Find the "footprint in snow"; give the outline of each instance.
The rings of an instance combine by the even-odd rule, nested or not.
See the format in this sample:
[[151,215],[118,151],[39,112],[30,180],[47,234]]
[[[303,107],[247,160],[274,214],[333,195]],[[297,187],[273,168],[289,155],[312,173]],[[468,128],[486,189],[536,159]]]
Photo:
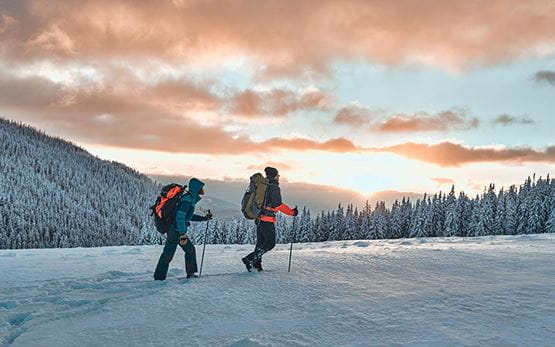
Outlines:
[[248,338],[244,338],[242,339],[231,344],[230,343],[230,347],[254,347],[263,346],[263,345],[259,343]]
[[20,326],[27,321],[31,320],[32,316],[30,312],[21,312],[23,313],[18,313],[10,314],[7,318],[7,322],[12,326],[16,327]]
[[0,308],[3,308],[9,310],[17,307],[17,303],[14,301],[8,301],[4,302],[0,302]]

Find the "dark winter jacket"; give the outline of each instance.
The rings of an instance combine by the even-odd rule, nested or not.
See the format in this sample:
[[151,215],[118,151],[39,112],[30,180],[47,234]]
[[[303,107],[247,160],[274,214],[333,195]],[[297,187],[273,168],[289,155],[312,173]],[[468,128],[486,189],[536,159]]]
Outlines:
[[260,220],[275,223],[276,221],[276,214],[278,211],[286,214],[290,216],[294,216],[294,211],[288,206],[282,202],[281,192],[278,181],[273,179],[269,179],[269,184],[268,189],[265,196],[265,200],[264,204],[265,208],[263,208],[261,214],[258,218]]
[[202,216],[194,214],[195,208],[196,203],[201,200],[199,193],[203,187],[204,183],[196,178],[192,178],[189,182],[188,187],[188,191],[181,199],[178,204],[176,214],[176,220],[175,227],[179,234],[183,234],[187,232],[188,227],[191,221],[204,221],[207,219]]

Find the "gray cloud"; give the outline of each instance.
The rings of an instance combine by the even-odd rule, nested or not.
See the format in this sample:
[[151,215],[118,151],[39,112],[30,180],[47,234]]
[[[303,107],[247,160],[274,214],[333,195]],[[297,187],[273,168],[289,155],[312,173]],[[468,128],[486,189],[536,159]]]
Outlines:
[[517,117],[506,114],[502,114],[497,117],[493,120],[493,124],[498,125],[506,126],[514,124],[527,125],[536,123],[531,119],[527,117]]
[[246,90],[235,94],[231,97],[230,104],[230,109],[231,113],[250,117],[263,115],[284,116],[296,111],[303,110],[319,110],[324,111],[329,110],[331,103],[331,97],[324,93],[318,90],[301,93],[280,89],[272,89],[271,91],[265,92]]
[[348,125],[354,128],[361,128],[373,131],[394,133],[407,132],[434,132],[441,131],[443,132],[476,129],[479,125],[479,120],[476,118],[468,118],[463,110],[449,110],[440,112],[436,114],[432,114],[425,112],[419,112],[412,114],[400,113],[388,116],[383,120],[378,119],[383,117],[383,111],[373,111],[359,105],[350,105],[342,108],[338,110],[333,121],[334,123],[339,124]]
[[337,124],[350,125],[348,126],[357,127],[366,126],[370,124],[373,120],[376,113],[360,105],[355,104],[355,105],[344,106],[337,111],[333,122]]
[[544,71],[542,71],[537,72],[534,76],[534,78],[536,82],[540,82],[547,83],[551,85],[555,86],[555,71],[542,70]]

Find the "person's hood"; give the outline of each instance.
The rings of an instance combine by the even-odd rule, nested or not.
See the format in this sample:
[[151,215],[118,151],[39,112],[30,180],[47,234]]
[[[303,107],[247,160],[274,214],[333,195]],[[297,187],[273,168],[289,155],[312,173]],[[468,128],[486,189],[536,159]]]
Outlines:
[[201,181],[195,178],[191,178],[188,184],[188,190],[195,200],[198,202],[201,198],[199,195],[199,193],[204,186],[206,184]]

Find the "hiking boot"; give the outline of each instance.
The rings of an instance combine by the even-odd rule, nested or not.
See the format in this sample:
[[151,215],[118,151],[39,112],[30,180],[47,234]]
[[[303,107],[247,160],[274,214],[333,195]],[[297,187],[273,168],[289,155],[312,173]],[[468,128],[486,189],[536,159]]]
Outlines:
[[245,265],[248,272],[251,272],[252,266],[252,262],[248,259],[245,257],[241,259],[242,261]]
[[192,273],[191,274],[187,274],[186,278],[198,278],[198,276],[196,274]]
[[261,263],[262,262],[256,262],[258,263],[253,263],[254,268],[256,268],[259,272],[262,271],[263,271],[263,269]]

